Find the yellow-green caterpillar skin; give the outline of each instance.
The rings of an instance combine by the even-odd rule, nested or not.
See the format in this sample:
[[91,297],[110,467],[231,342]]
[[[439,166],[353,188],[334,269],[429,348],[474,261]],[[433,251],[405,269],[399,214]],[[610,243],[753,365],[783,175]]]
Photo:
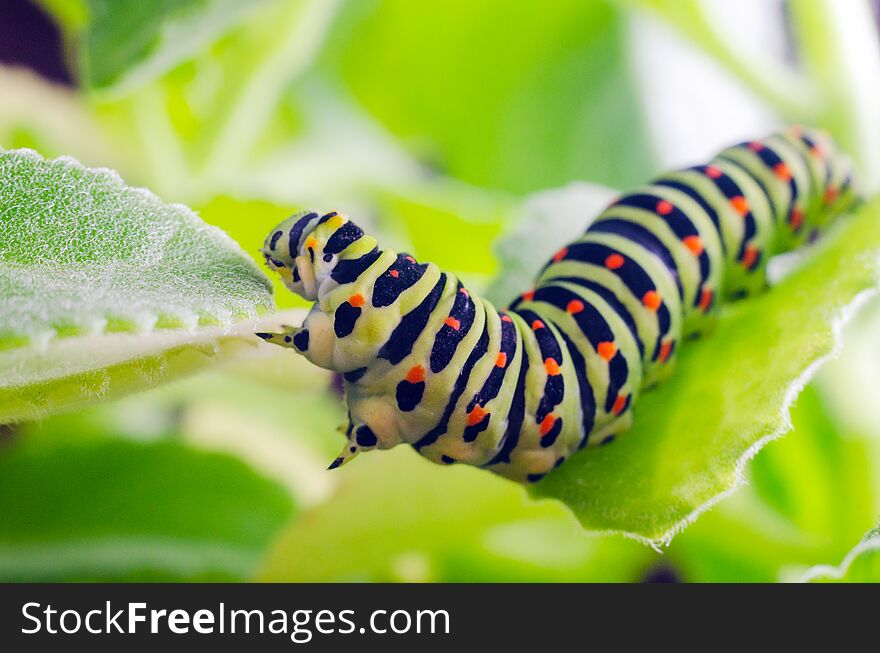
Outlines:
[[536,482],[584,446],[606,444],[629,427],[639,391],[670,373],[681,340],[707,327],[720,300],[742,297],[765,287],[765,265],[771,255],[802,245],[855,200],[851,165],[824,133],[796,127],[764,139],[729,147],[707,164],[673,172],[619,198],[594,220],[582,238],[561,249],[543,269],[534,286],[503,311],[467,290],[456,277],[434,266],[384,248],[341,213],[304,212],[287,219],[267,236],[263,252],[270,268],[279,273],[290,290],[315,303],[303,325],[280,334],[258,334],[266,340],[298,350],[317,366],[344,374],[349,416],[346,447],[331,467],[339,466],[362,451],[408,443],[421,454],[440,464],[464,463],[479,466],[521,482]]

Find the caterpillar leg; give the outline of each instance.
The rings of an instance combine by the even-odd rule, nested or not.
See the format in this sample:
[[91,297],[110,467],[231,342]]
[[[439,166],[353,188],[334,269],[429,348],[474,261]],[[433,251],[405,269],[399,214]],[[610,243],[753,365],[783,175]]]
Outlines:
[[283,326],[281,333],[257,333],[256,335],[266,341],[284,347],[293,349],[304,356],[314,364],[325,369],[337,369],[337,364],[333,321],[333,317],[322,311],[317,303],[306,317],[301,327]]
[[308,347],[309,336],[308,330],[303,327],[295,327],[286,325],[282,325],[283,331],[275,333],[265,332],[258,332],[254,334],[267,342],[286,348],[293,348],[301,352],[307,351]]
[[354,446],[350,446],[347,444],[338,457],[334,459],[327,469],[330,470],[336,469],[340,467],[356,457],[357,453],[359,452],[358,448]]
[[337,427],[339,431],[346,434],[347,440],[345,445],[340,453],[327,468],[331,470],[340,467],[356,457],[361,451],[368,451],[377,448],[379,441],[372,429],[362,422],[355,424],[350,420]]

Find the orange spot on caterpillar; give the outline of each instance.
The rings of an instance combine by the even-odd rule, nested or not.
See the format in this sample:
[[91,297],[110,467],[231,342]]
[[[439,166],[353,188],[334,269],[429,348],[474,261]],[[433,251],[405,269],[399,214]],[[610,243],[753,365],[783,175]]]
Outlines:
[[474,426],[480,423],[484,418],[489,413],[480,406],[476,404],[468,415],[467,422],[468,426]]
[[556,417],[548,414],[542,421],[540,425],[540,431],[541,437],[545,437],[552,429],[556,421]]
[[619,394],[615,400],[612,409],[612,413],[615,415],[620,415],[624,408],[626,404],[627,396],[623,394]]
[[829,186],[826,190],[824,196],[824,201],[826,205],[833,203],[839,196],[840,192],[838,188],[833,186]]
[[571,300],[567,305],[566,310],[568,313],[573,315],[581,312],[584,310],[585,306],[583,302],[579,300]]
[[723,176],[723,171],[717,167],[713,166],[707,166],[705,170],[706,175],[712,179],[717,179]]
[[660,308],[662,301],[660,294],[654,290],[644,293],[642,300],[643,305],[652,311],[656,311]]
[[399,278],[400,273],[399,272],[398,270],[391,269],[389,272],[390,275],[395,278]]
[[315,237],[311,236],[310,236],[306,239],[305,243],[305,247],[308,249],[312,249],[316,248],[317,244],[317,241]]
[[355,294],[351,296],[348,301],[354,307],[359,307],[363,306],[365,302],[365,298],[360,294]]
[[557,252],[552,258],[553,262],[559,262],[563,260],[567,256],[568,252],[568,248],[563,248]]
[[547,358],[544,363],[545,369],[549,376],[558,376],[561,372],[558,362],[552,358]]
[[406,379],[409,383],[416,384],[424,381],[425,376],[425,372],[424,368],[420,365],[416,365],[407,372]]
[[407,255],[404,259],[411,263],[416,263],[416,260],[411,256]]
[[794,207],[790,213],[789,222],[793,228],[797,229],[803,224],[804,218],[804,212],[800,208]]
[[816,145],[811,148],[811,153],[815,158],[822,159],[825,157],[825,153],[822,147],[818,145]]
[[695,235],[685,237],[682,241],[685,246],[696,256],[698,256],[702,254],[704,250],[704,246],[700,237]]
[[452,316],[446,318],[444,322],[445,325],[450,327],[457,332],[460,328],[460,321]]
[[765,146],[759,142],[753,141],[748,144],[748,149],[754,152],[759,152],[763,150]]
[[752,267],[757,259],[759,252],[758,248],[753,245],[748,245],[745,250],[742,259],[742,265],[748,269]]
[[618,349],[615,343],[609,341],[605,341],[599,343],[597,347],[597,352],[604,360],[609,361],[616,355]]
[[534,297],[535,292],[534,290],[530,290],[525,292],[521,295],[521,298],[525,301],[531,301]]
[[669,214],[673,211],[674,207],[671,203],[665,200],[660,200],[657,204],[656,208],[656,212],[661,216],[665,216]]
[[463,286],[459,291],[464,297],[469,298],[470,296],[468,291]]
[[606,268],[610,270],[614,270],[618,269],[624,265],[625,261],[624,257],[617,253],[615,253],[610,255],[606,258],[604,263]]
[[672,347],[672,341],[666,341],[662,343],[658,358],[661,363],[665,363],[669,357]]
[[714,294],[713,289],[703,287],[702,291],[699,306],[700,309],[704,312],[708,311],[712,301]]
[[774,172],[777,177],[783,181],[788,181],[792,178],[791,171],[785,163],[778,163],[774,168]]
[[495,363],[496,367],[504,369],[507,365],[508,358],[506,353],[501,352],[497,355]]
[[507,315],[505,314],[501,316],[501,321],[504,322],[508,322],[508,323],[512,322],[512,318],[511,318]]
[[746,216],[750,211],[748,202],[745,197],[741,196],[736,196],[730,199],[730,203],[734,209],[742,216]]
[[536,331],[540,329],[545,328],[545,324],[540,320],[536,320],[532,322],[531,327],[533,331]]

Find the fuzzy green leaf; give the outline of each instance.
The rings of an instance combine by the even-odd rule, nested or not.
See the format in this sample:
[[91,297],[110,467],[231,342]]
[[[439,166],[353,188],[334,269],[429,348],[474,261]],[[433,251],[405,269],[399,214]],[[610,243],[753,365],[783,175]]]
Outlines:
[[804,576],[802,580],[813,583],[876,583],[880,581],[880,529],[876,529],[867,535],[864,540],[851,551],[837,567],[822,565],[811,568]]
[[[768,444],[749,464],[746,471],[747,483],[731,497],[709,511],[674,540],[664,557],[677,566],[687,582],[767,582],[790,581],[802,576],[805,568],[827,562],[841,560],[880,515],[880,491],[873,473],[880,461],[880,439],[875,435],[859,434],[845,427],[839,417],[839,411],[818,388],[819,384],[814,380],[800,394],[792,410],[793,431],[783,438]],[[844,350],[839,358],[821,370],[818,380],[826,380],[829,367],[851,356],[859,343],[851,338],[855,325],[851,323],[844,333]],[[854,322],[861,322],[864,312]]]
[[60,436],[49,437],[31,436],[0,449],[0,565],[1,581],[142,580],[246,580],[259,562],[267,542],[292,515],[293,505],[287,493],[278,485],[259,476],[239,460],[229,456],[202,452],[174,442],[141,443],[104,437]]
[[221,231],[207,225],[184,206],[164,204],[148,191],[127,187],[113,171],[87,169],[70,159],[47,161],[31,151],[0,151],[0,412],[0,423],[32,417],[56,408],[117,391],[136,389],[193,369],[210,359],[237,352],[253,341],[247,322],[272,308],[270,283],[251,259]]
[[835,350],[841,320],[877,285],[880,261],[880,202],[875,201],[841,222],[798,268],[765,294],[728,306],[711,335],[683,347],[674,376],[656,389],[645,393],[635,407],[635,427],[612,445],[580,453],[535,488],[536,496],[557,498],[567,504],[588,530],[620,531],[651,542],[664,542],[741,483],[743,465],[767,442],[790,430],[789,406],[814,370]]

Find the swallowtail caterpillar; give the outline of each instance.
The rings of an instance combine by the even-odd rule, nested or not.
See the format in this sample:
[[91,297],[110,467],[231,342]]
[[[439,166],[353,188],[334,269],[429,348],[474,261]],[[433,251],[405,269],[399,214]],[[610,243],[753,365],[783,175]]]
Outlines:
[[856,200],[851,165],[824,133],[794,126],[787,131],[725,149],[707,164],[672,172],[618,198],[592,222],[582,237],[559,250],[541,271],[533,287],[502,311],[467,289],[455,275],[384,247],[340,212],[304,212],[290,217],[268,235],[263,250],[269,268],[278,273],[291,291],[315,303],[302,326],[259,337],[299,352],[317,366],[343,374],[349,415],[346,446],[330,467],[338,467],[362,452],[408,444],[435,463],[476,465],[521,482],[536,482],[583,447],[606,444],[629,428],[639,392],[670,374],[680,343],[707,327],[720,303],[758,292],[766,286],[765,267],[770,256],[803,245]]

